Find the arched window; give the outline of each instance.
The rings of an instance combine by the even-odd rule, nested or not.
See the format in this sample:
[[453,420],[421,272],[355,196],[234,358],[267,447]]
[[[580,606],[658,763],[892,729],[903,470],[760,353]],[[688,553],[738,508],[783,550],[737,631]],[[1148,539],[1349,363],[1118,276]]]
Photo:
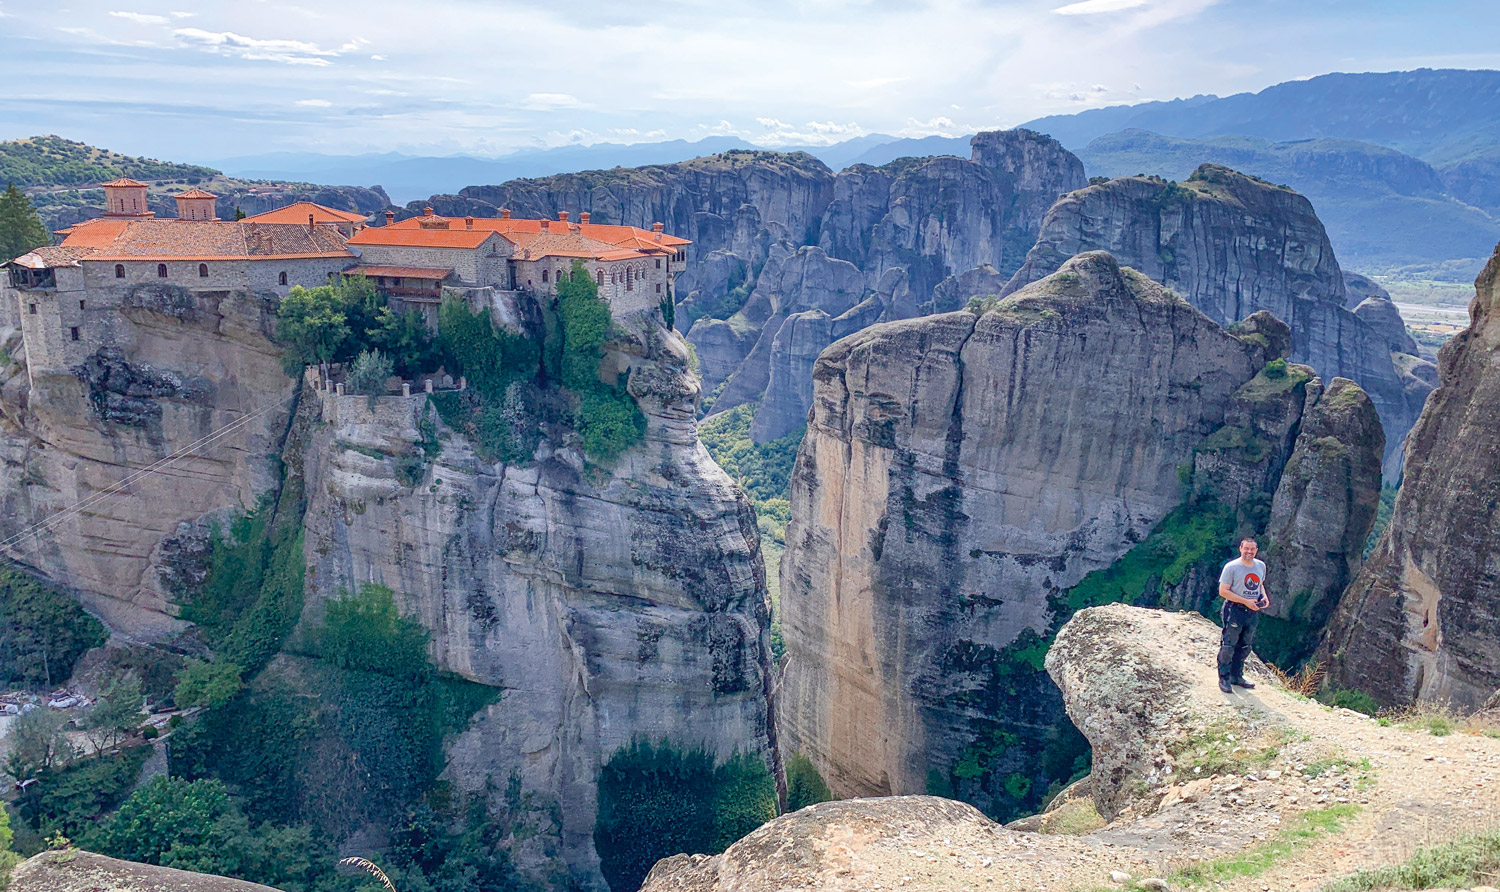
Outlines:
[[161,278],[168,278],[168,270],[166,264],[158,264],[157,269],[157,275]]
[[284,271],[279,273],[278,284],[284,286],[288,284],[288,274]]
[[114,271],[115,278],[125,278],[125,267],[121,264],[115,264]]
[[209,273],[207,264],[200,263],[198,267],[198,274],[200,278],[208,278]]
[[604,272],[602,268],[596,270],[596,284],[602,286],[604,283]]
[[633,285],[634,277],[632,268],[627,266],[625,276],[625,290],[629,291],[633,290]]
[[549,280],[549,270],[543,269],[541,275],[541,279],[543,283],[547,283]]

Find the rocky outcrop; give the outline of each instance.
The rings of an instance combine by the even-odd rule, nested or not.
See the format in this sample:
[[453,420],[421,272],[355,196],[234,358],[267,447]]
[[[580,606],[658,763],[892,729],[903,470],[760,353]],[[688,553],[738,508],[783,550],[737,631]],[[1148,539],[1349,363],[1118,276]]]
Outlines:
[[229,878],[115,859],[85,851],[71,850],[42,852],[15,867],[8,889],[12,892],[154,892],[279,892],[271,887]]
[[[424,397],[382,397],[372,411],[365,397],[322,395],[324,423],[305,452],[310,501],[306,521],[306,558],[311,569],[303,625],[318,623],[325,600],[368,580],[393,588],[402,613],[418,619],[432,633],[432,656],[441,668],[505,692],[448,746],[448,777],[464,791],[501,790],[512,776],[548,807],[572,883],[581,888],[603,888],[593,843],[597,779],[602,762],[635,739],[665,740],[685,749],[700,746],[723,760],[738,750],[773,758],[769,712],[768,602],[754,514],[746,499],[698,441],[694,417],[699,388],[681,337],[660,327],[655,312],[620,317],[605,365],[612,375],[624,375],[647,420],[646,438],[606,469],[584,463],[575,434],[552,427],[533,461],[508,464],[484,460],[460,432],[447,428]],[[423,453],[424,438],[437,453],[413,472],[401,462]]]
[[[271,297],[209,292],[194,294],[170,285],[132,286],[119,308],[99,308],[101,339],[77,361],[16,351],[0,396],[3,418],[0,531],[6,538],[44,523],[8,553],[77,595],[117,631],[142,640],[160,640],[181,630],[173,586],[178,550],[201,537],[207,521],[250,506],[275,485],[274,459],[280,450],[295,399],[294,381],[283,372],[279,348],[271,340],[275,310]],[[185,448],[216,432],[212,450]],[[164,461],[152,474],[135,472]]]
[[1382,338],[1391,352],[1420,356],[1420,348],[1408,331],[1398,309],[1392,301],[1373,296],[1359,303],[1354,309],[1355,316],[1365,323]]
[[1412,380],[1399,373],[1391,357],[1392,327],[1384,317],[1379,328],[1345,308],[1346,283],[1326,234],[1308,201],[1293,191],[1207,163],[1182,184],[1153,177],[1127,177],[1092,186],[1064,197],[1050,210],[1035,247],[1007,286],[1008,293],[1049,274],[1080,251],[1105,250],[1176,292],[1222,325],[1263,309],[1292,327],[1292,360],[1308,364],[1324,377],[1343,376],[1358,382],[1375,402],[1386,431],[1386,472],[1393,478],[1399,470],[1401,441],[1422,408]]
[[1295,635],[1280,630],[1283,641],[1294,636],[1287,665],[1307,657],[1339,599],[1358,568],[1379,503],[1383,436],[1378,416],[1369,397],[1350,380],[1336,377],[1325,390],[1320,386],[1309,386],[1295,448],[1283,469],[1273,498],[1267,531],[1266,561],[1277,568],[1277,596],[1267,615],[1285,623]]
[[[1015,736],[1022,708],[1034,728],[1045,723],[1047,694],[1016,669],[1016,655],[1041,641],[1061,607],[1053,600],[1144,538],[1184,497],[1179,468],[1192,466],[1196,450],[1224,423],[1231,397],[1267,363],[1270,339],[1256,332],[1237,338],[1169,292],[1100,252],[1069,260],[1062,270],[980,315],[959,312],[874,327],[829,347],[816,364],[814,409],[792,479],[792,517],[782,569],[782,604],[788,663],[778,710],[784,747],[810,756],[836,792],[844,796],[918,792],[969,756],[995,781],[1037,767]],[[990,746],[991,733],[1016,745]]]
[[1038,664],[1055,630],[1081,605],[1117,600],[1215,610],[1217,573],[1239,534],[1263,534],[1275,518],[1276,581],[1310,588],[1283,617],[1281,660],[1305,653],[1372,520],[1381,445],[1367,397],[1351,382],[1337,381],[1328,395],[1308,368],[1279,361],[1291,344],[1287,327],[1263,311],[1226,331],[1163,287],[1097,251],[1071,259],[1060,271],[977,313],[957,312],[871,327],[826,349],[815,367],[814,408],[792,478],[792,518],[781,568],[782,622],[788,660],[777,708],[783,749],[808,755],[837,794],[848,796],[942,791],[1004,816],[1039,800],[1042,789],[1071,773],[1073,746],[1058,697]]
[[1345,302],[1346,308],[1353,310],[1363,301],[1371,297],[1387,300],[1391,299],[1389,292],[1377,282],[1369,277],[1344,269],[1343,274],[1346,295]]
[[1092,771],[1058,795],[1046,814],[1000,826],[960,803],[927,796],[873,798],[818,804],[771,821],[716,856],[681,854],[658,862],[642,892],[826,892],[899,888],[1050,890],[1115,887],[1155,889],[1194,885],[1195,877],[1254,861],[1253,888],[1321,888],[1351,873],[1405,862],[1410,850],[1389,843],[1404,822],[1419,820],[1434,828],[1434,842],[1451,840],[1500,818],[1500,800],[1483,792],[1500,752],[1500,741],[1469,733],[1438,737],[1291,695],[1253,658],[1247,668],[1258,688],[1223,696],[1215,683],[1219,628],[1200,616],[1113,605],[1082,610],[1063,626],[1045,661],[1073,720],[1088,738],[1093,754]]
[[1333,684],[1368,691],[1384,704],[1441,699],[1460,707],[1480,705],[1500,684],[1500,592],[1492,572],[1500,536],[1494,504],[1500,501],[1500,455],[1493,447],[1500,375],[1500,258],[1498,251],[1476,281],[1476,295],[1470,306],[1471,325],[1443,347],[1439,357],[1440,381],[1408,440],[1405,477],[1388,529],[1337,607],[1325,646]]
[[506,206],[520,216],[588,211],[593,221],[645,225],[661,220],[669,231],[692,240],[695,263],[675,282],[680,321],[699,356],[708,393],[732,378],[713,403],[716,412],[765,398],[752,435],[759,442],[777,438],[800,426],[810,405],[810,364],[827,344],[872,322],[906,318],[935,310],[935,290],[947,279],[985,265],[1009,275],[1034,242],[1045,212],[1057,196],[1085,184],[1082,163],[1053,139],[1027,130],[981,133],[972,139],[972,158],[901,159],[879,168],[858,164],[836,175],[810,156],[746,150],[670,165],[588,172],[471,188],[408,206],[408,215],[427,205],[446,215],[494,214]]

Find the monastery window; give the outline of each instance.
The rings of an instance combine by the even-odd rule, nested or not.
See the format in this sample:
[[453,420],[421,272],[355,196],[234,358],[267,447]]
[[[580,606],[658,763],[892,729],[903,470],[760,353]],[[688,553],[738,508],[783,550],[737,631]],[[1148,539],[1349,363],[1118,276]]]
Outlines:
[[168,278],[168,270],[166,264],[158,264],[157,269],[157,275],[161,278]]
[[85,307],[85,300],[80,299],[79,304],[79,309],[84,311]]
[[121,264],[115,264],[114,271],[115,278],[120,279],[125,278],[125,267]]
[[72,341],[76,341],[80,340],[80,332],[78,327],[70,327],[70,338]]
[[660,270],[661,266],[661,258],[656,258],[655,263],[655,268]]
[[634,276],[632,268],[627,267],[625,277],[625,291],[633,291]]
[[658,282],[655,287],[655,292],[659,294],[662,293],[662,285]]
[[392,287],[398,287],[401,285],[402,281],[400,277],[393,277],[392,282]]
[[285,271],[279,272],[278,284],[284,286],[288,284],[288,275]]
[[543,283],[547,283],[549,280],[549,270],[543,269],[541,274],[541,278]]
[[604,283],[604,272],[602,268],[596,270],[596,284],[602,286]]
[[35,303],[29,303],[29,313],[32,315],[38,315],[38,305]]
[[207,264],[200,263],[198,267],[198,274],[200,278],[209,278],[209,272]]

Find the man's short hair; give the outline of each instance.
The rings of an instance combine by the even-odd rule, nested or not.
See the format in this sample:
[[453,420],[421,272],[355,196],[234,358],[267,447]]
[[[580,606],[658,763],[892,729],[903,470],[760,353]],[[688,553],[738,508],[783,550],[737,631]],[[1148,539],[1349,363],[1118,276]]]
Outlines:
[[1250,536],[1246,536],[1241,539],[1238,544],[1243,544],[1246,542],[1250,542],[1258,547],[1258,542],[1255,537]]

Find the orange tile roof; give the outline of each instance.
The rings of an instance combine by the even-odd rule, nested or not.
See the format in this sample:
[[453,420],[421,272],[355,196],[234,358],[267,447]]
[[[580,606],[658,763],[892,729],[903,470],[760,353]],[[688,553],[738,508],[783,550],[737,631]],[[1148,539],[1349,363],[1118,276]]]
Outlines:
[[138,187],[145,188],[146,184],[127,177],[122,177],[112,181],[100,184],[101,187]]
[[415,227],[386,226],[364,228],[348,240],[353,245],[459,248],[472,249],[477,248],[493,236],[494,232],[477,228],[473,230],[461,229],[423,229]]
[[[663,234],[661,242],[656,240],[656,234],[632,226],[548,221],[548,230],[544,233],[539,219],[496,218],[473,218],[473,228],[469,230],[467,218],[424,216],[411,218],[382,227],[362,230],[349,240],[352,245],[384,245],[418,247],[477,248],[490,233],[497,233],[516,246],[516,259],[536,260],[551,256],[584,258],[611,261],[650,255],[672,253],[676,248],[690,244],[689,240]],[[445,221],[454,224],[452,228],[438,228],[433,225]]]
[[396,266],[371,266],[351,266],[343,271],[347,275],[355,275],[409,278],[435,280],[441,280],[453,274],[454,270],[450,269]]
[[173,198],[202,199],[217,199],[218,196],[201,189],[195,188],[178,194]]
[[61,247],[89,250],[84,260],[182,260],[332,258],[353,256],[336,230],[292,225],[221,221],[202,221],[138,219],[95,221],[69,229]]
[[313,215],[314,223],[357,223],[367,221],[367,216],[358,213],[338,210],[310,202],[298,202],[281,208],[246,217],[244,222],[306,224],[309,213]]
[[61,246],[42,246],[9,262],[25,268],[38,269],[78,266],[78,262],[92,252],[91,248]]

